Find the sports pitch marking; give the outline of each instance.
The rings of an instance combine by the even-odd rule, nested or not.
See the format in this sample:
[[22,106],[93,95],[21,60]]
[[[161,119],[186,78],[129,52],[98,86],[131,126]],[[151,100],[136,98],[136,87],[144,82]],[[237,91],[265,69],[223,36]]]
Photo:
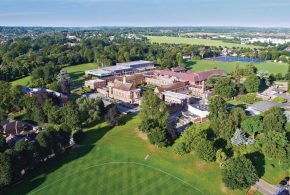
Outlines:
[[148,165],[142,163],[132,162],[108,162],[106,163],[99,164],[88,166],[88,167],[81,170],[80,170],[68,175],[56,180],[55,181],[50,183],[46,185],[41,188],[31,192],[30,194],[34,194],[44,189],[57,183],[66,179],[83,171],[85,171],[92,168],[97,167],[113,164],[132,164],[142,166],[153,169],[154,170],[158,171],[175,179],[181,182],[185,185],[186,185],[199,192],[203,194],[205,194],[204,192],[192,185],[178,177],[171,174],[158,168]]

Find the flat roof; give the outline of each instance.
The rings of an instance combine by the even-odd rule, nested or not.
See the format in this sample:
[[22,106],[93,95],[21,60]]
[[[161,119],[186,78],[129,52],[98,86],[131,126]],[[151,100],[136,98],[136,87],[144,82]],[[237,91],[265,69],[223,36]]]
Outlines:
[[96,76],[109,76],[113,74],[109,71],[108,71],[101,69],[97,69],[95,70],[90,70],[84,71],[87,73],[85,74],[90,74]]
[[202,111],[208,111],[208,105],[200,104],[191,104],[188,106],[192,106],[192,107]]
[[264,112],[270,109],[275,106],[276,106],[282,107],[283,105],[283,104],[275,102],[267,101],[261,101],[257,102],[253,104],[249,107],[249,109],[253,109],[261,112]]
[[106,80],[98,79],[90,79],[92,80],[87,80],[84,82],[92,82],[90,83],[98,82],[102,82]]
[[126,66],[132,66],[136,65],[145,64],[152,63],[152,64],[154,63],[150,61],[138,60],[140,61],[135,61],[127,62],[117,63],[117,65]]
[[184,94],[172,92],[173,91],[166,91],[162,93],[163,95],[172,97],[180,99],[188,99],[189,97],[189,96]]
[[110,71],[114,72],[115,71],[130,70],[131,70],[131,67],[124,66],[118,65],[114,66],[103,67],[101,70]]

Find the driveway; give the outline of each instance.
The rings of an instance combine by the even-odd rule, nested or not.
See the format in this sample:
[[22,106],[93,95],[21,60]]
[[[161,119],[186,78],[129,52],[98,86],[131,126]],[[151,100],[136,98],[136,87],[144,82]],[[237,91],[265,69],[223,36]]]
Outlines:
[[259,179],[254,186],[255,189],[260,192],[264,194],[265,195],[273,195],[277,194],[278,191],[279,193],[279,187],[276,186],[268,183],[265,181],[261,179]]

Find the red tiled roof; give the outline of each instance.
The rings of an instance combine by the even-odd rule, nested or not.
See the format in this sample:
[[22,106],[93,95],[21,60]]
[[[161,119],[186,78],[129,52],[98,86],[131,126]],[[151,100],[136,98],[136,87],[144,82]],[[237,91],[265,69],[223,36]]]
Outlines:
[[184,73],[175,72],[170,70],[163,70],[155,71],[156,74],[161,75],[165,75],[173,77],[175,77],[181,81],[187,82],[185,81],[194,82],[200,82],[205,80],[211,75],[216,74],[224,76],[226,75],[225,71],[217,69],[212,69],[214,70],[202,71],[196,72],[188,71]]

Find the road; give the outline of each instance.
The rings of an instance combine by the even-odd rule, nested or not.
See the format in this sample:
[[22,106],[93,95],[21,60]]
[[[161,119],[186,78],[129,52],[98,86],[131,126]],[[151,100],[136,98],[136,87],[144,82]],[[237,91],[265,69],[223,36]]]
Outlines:
[[272,195],[276,194],[279,190],[279,187],[273,185],[268,183],[265,181],[261,179],[259,179],[254,186],[255,189],[260,192],[264,194],[265,195]]

